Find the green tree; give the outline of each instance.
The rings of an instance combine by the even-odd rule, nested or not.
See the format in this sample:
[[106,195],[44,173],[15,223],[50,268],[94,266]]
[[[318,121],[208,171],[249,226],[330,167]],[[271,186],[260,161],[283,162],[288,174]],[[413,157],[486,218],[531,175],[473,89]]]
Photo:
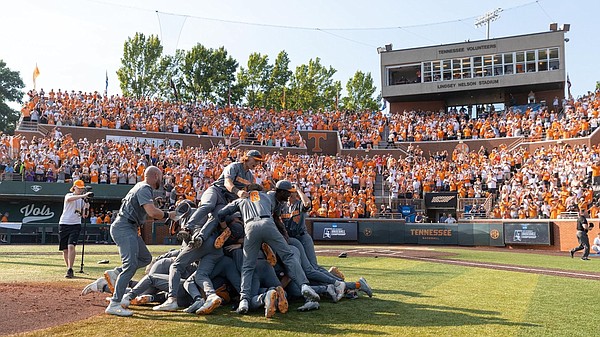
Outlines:
[[234,92],[238,92],[231,89],[235,87],[235,74],[239,63],[229,55],[223,46],[217,49],[207,48],[200,44],[198,44],[185,54],[182,66],[182,85],[184,98],[195,100],[201,99],[202,100],[219,104],[227,104],[231,96],[232,104],[238,99],[230,95]]
[[287,99],[286,94],[286,87],[293,73],[289,68],[290,61],[287,53],[282,50],[278,55],[275,61],[268,80],[267,91],[265,94],[265,107],[272,108],[276,110],[285,109],[284,104]]
[[268,87],[270,75],[272,67],[269,63],[267,55],[262,55],[259,53],[252,53],[249,57],[247,64],[247,69],[241,66],[238,75],[238,82],[243,89],[244,87],[246,94],[246,101],[249,107],[265,106],[265,98],[268,94]]
[[165,82],[165,71],[166,63],[161,63],[161,56],[163,48],[157,36],[153,35],[147,37],[142,33],[137,32],[133,38],[129,38],[124,44],[124,52],[121,61],[122,66],[118,69],[117,74],[120,82],[120,86],[124,96],[130,96],[138,98],[147,98],[157,96],[160,91],[160,83]]
[[[160,63],[160,68],[163,72],[161,80],[157,83],[159,90],[158,96],[162,99],[169,101],[178,101],[182,99],[181,94],[182,76],[183,78],[182,66],[186,51],[179,49],[175,53],[175,55],[167,55],[161,58]],[[177,98],[174,88],[173,90],[173,85],[177,91]]]
[[290,108],[297,109],[330,109],[335,108],[335,101],[341,87],[341,83],[333,81],[333,76],[337,71],[331,67],[327,68],[320,63],[318,56],[315,60],[311,59],[308,64],[304,64],[297,67],[292,78],[289,90],[290,94],[285,97],[289,97]]
[[372,111],[378,109],[378,102],[372,97],[376,90],[373,79],[370,72],[366,73],[366,74],[359,70],[355,74],[346,84],[346,90],[349,95],[342,99],[344,109],[355,111],[363,111],[368,110]]
[[2,59],[0,59],[0,131],[7,133],[12,134],[16,127],[16,123],[19,119],[20,115],[19,112],[14,110],[7,105],[7,102],[13,102],[22,103],[23,92],[20,90],[25,87],[23,80],[22,80],[18,71],[12,71]]

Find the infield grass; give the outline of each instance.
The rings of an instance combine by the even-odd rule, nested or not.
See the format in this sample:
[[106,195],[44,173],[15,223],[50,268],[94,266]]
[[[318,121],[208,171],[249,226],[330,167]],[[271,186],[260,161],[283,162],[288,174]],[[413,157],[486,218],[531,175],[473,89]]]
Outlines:
[[[320,310],[302,314],[293,310],[302,303],[292,303],[290,312],[284,315],[278,314],[272,319],[265,319],[260,311],[241,317],[227,307],[218,308],[212,315],[200,316],[178,313],[153,312],[150,307],[133,307],[135,317],[123,318],[101,314],[82,321],[24,334],[26,336],[292,336],[540,336],[590,336],[597,330],[592,303],[600,292],[600,281],[585,280],[528,273],[503,271],[393,258],[351,257],[345,259],[319,256],[319,262],[324,266],[337,265],[346,275],[347,279],[353,281],[364,275],[376,293],[372,299],[363,295],[357,300],[344,300],[335,304],[323,299]],[[0,246],[0,282],[56,282],[57,286],[69,282],[82,286],[100,276],[104,270],[115,266],[119,260],[115,246],[92,245],[86,247],[85,273],[72,280],[65,280],[62,256],[55,246]],[[514,264],[539,268],[552,268],[576,271],[598,271],[600,259],[585,262],[565,256],[555,256],[441,247],[437,249],[455,254],[450,258],[474,261]],[[168,246],[149,246],[154,256],[168,250]],[[110,259],[110,265],[97,265],[97,260]],[[76,265],[80,264],[79,256]]]

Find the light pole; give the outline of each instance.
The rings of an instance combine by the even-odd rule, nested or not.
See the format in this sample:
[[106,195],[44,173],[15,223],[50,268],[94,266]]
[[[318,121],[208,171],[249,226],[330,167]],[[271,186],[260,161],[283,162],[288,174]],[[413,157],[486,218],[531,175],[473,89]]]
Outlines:
[[487,39],[489,39],[490,27],[490,22],[494,21],[499,18],[499,14],[504,10],[500,8],[498,8],[494,10],[486,13],[482,16],[476,19],[475,23],[476,27],[481,27],[479,26],[486,25],[487,27]]

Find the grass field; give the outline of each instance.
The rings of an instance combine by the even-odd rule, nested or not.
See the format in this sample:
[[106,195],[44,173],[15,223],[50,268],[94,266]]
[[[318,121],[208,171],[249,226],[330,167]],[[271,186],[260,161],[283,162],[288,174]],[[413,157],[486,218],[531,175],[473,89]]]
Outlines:
[[[24,334],[28,336],[100,336],[109,335],[117,336],[315,336],[589,336],[598,331],[593,304],[600,293],[600,282],[595,281],[518,272],[511,272],[393,258],[351,257],[344,259],[333,257],[318,257],[323,266],[337,265],[351,281],[363,275],[374,289],[374,298],[363,296],[356,300],[343,300],[337,304],[322,300],[321,310],[304,313],[292,311],[285,315],[278,314],[272,319],[265,319],[259,311],[246,316],[239,316],[228,307],[222,307],[210,316],[199,316],[180,313],[153,312],[150,307],[134,307],[135,317],[121,318],[101,314],[82,321]],[[85,275],[73,280],[65,280],[61,254],[52,246],[0,246],[0,283],[41,281],[56,282],[57,286],[72,282],[82,287],[100,275],[108,266],[95,264],[100,259],[110,259],[112,268],[118,261],[116,246],[93,245],[86,247]],[[585,262],[565,256],[554,256],[442,247],[434,249],[455,254],[452,259],[500,263],[575,271],[598,271],[600,259]],[[153,256],[168,250],[166,246],[150,246]],[[292,309],[301,304],[293,302]]]

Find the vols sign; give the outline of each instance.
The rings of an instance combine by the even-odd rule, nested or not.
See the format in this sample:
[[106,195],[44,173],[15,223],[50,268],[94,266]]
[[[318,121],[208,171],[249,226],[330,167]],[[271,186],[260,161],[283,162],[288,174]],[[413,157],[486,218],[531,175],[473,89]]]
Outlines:
[[357,241],[357,231],[358,227],[357,222],[313,222],[313,240],[320,241]]
[[457,192],[437,192],[433,193],[425,193],[425,204],[427,209],[456,209],[457,205],[458,195],[457,197]]

